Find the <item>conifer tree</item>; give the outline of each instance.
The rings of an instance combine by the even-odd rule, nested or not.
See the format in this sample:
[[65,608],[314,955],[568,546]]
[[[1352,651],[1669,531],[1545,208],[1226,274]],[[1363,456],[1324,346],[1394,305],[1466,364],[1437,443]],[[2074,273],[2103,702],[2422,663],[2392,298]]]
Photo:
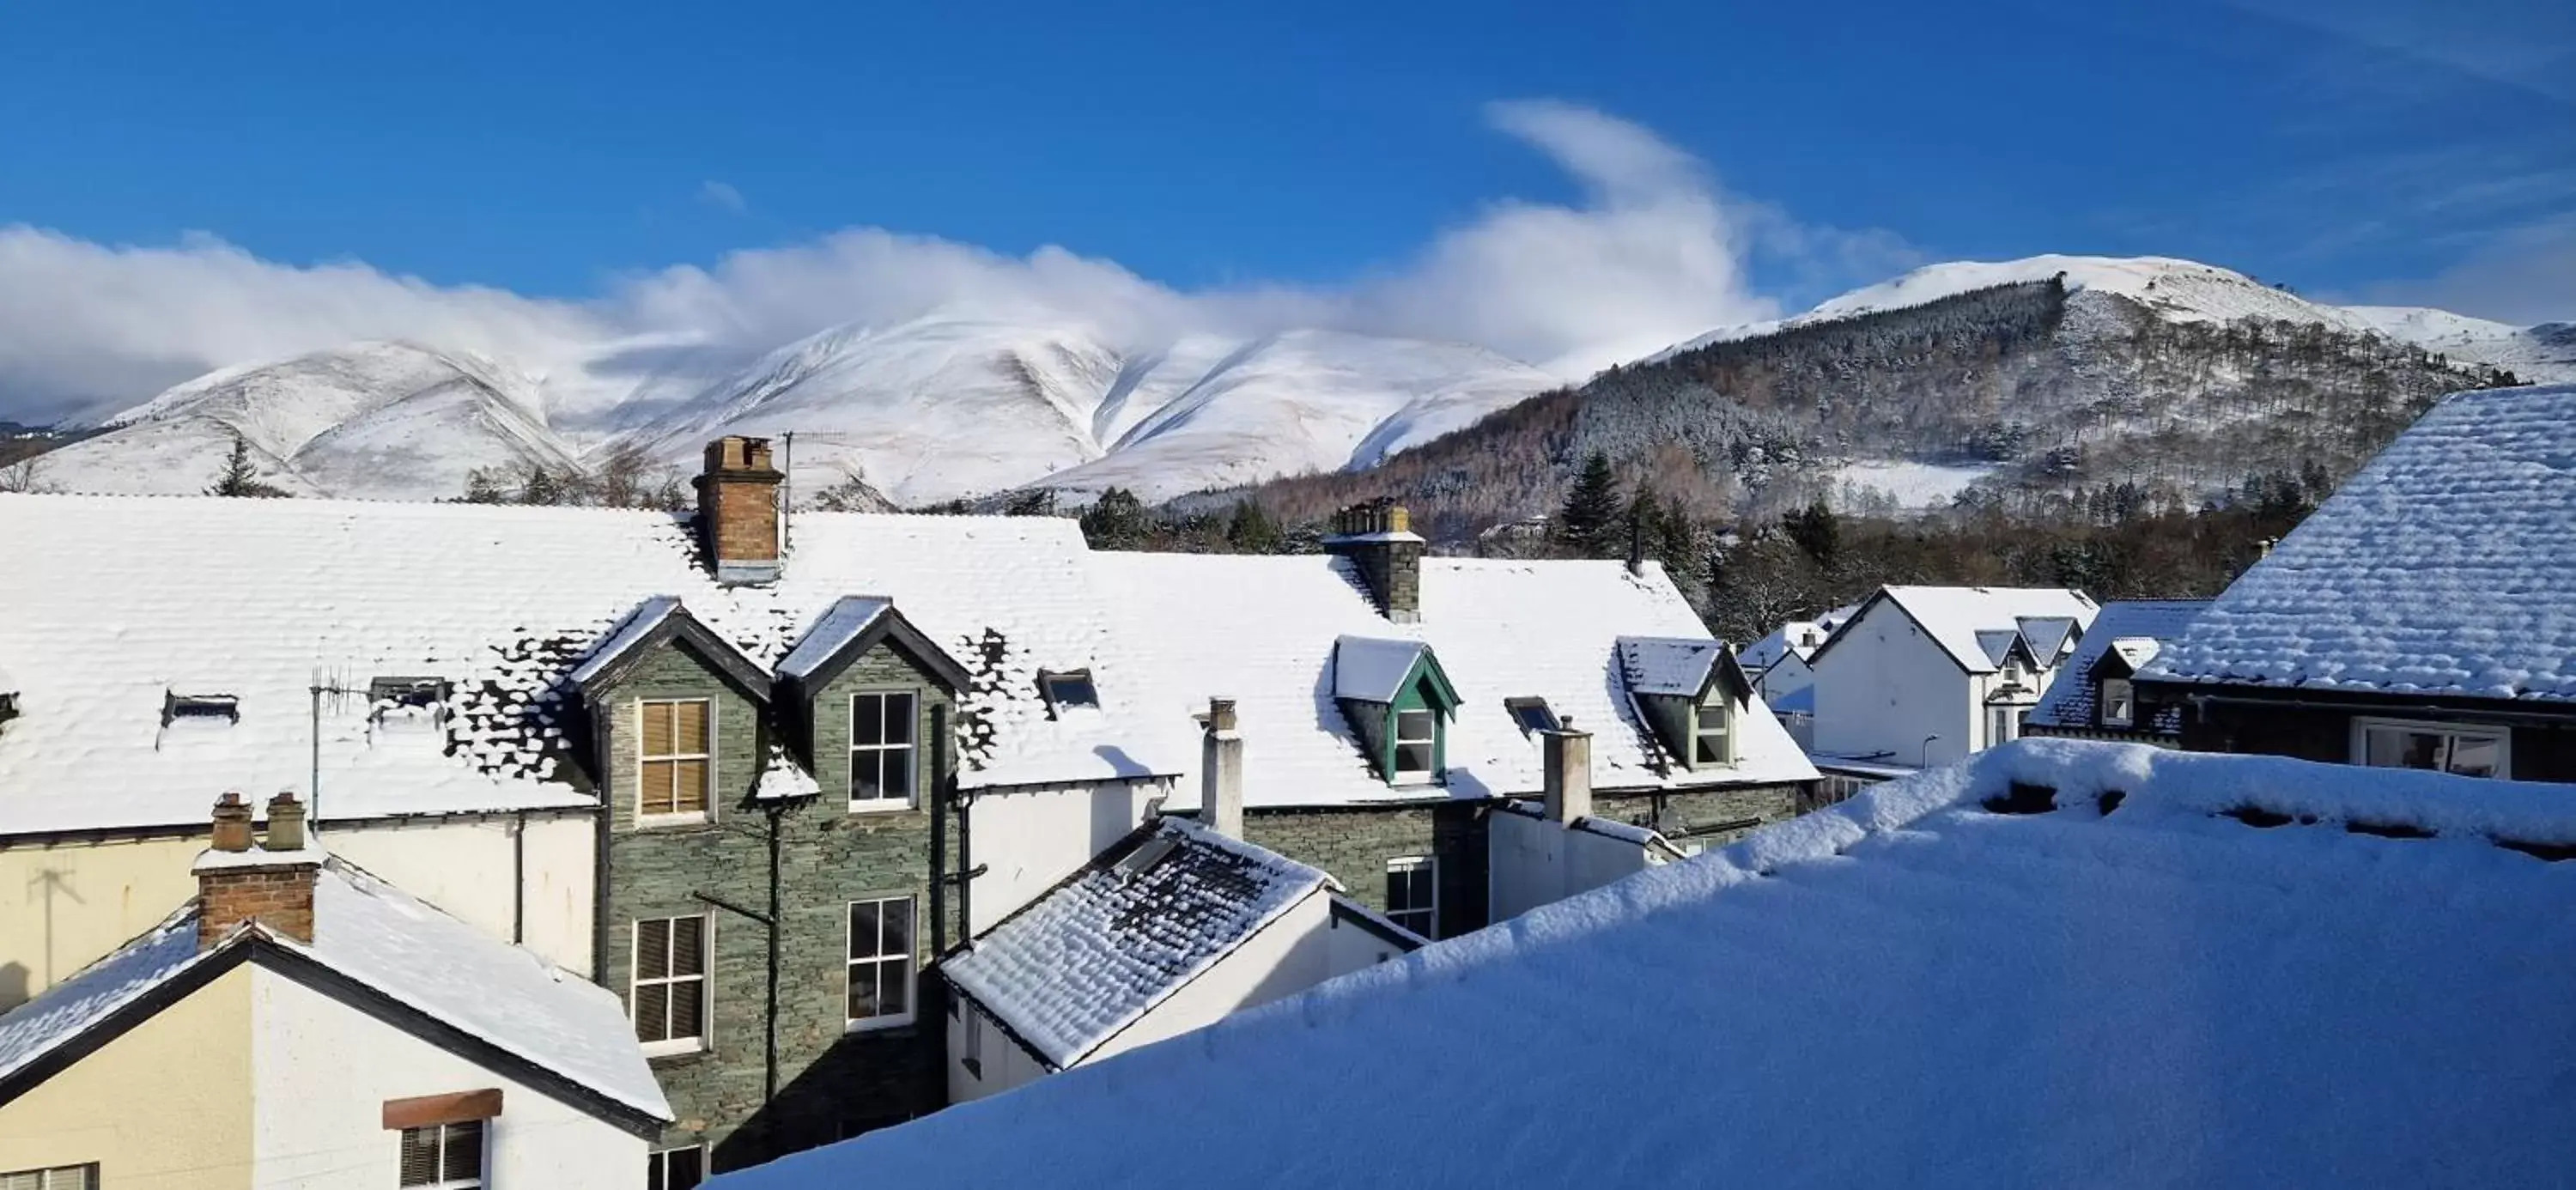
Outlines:
[[1088,509],[1081,514],[1080,524],[1087,542],[1094,549],[1115,550],[1136,549],[1143,545],[1152,526],[1150,518],[1138,497],[1126,489],[1112,486]]
[[1227,525],[1226,542],[1232,550],[1239,553],[1265,554],[1279,552],[1284,535],[1280,525],[1259,502],[1247,498],[1237,502]]
[[223,497],[258,498],[279,498],[289,495],[285,490],[259,481],[246,440],[239,433],[234,433],[228,455],[214,484],[205,490],[207,495]]
[[1556,530],[1560,543],[1580,555],[1591,557],[1613,557],[1625,549],[1625,523],[1617,481],[1606,453],[1597,450],[1588,457],[1560,511]]

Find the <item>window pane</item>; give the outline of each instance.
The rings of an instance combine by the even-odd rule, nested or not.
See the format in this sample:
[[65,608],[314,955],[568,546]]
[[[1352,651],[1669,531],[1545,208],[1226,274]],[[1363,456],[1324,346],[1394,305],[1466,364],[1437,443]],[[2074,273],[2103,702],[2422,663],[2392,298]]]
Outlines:
[[639,766],[639,813],[647,815],[673,813],[675,802],[675,762],[646,760]]
[[707,807],[708,763],[704,760],[685,760],[673,762],[673,813],[702,813]]
[[671,1011],[669,1037],[676,1039],[700,1037],[704,1034],[703,1018],[704,980],[695,978],[669,984]]
[[874,957],[878,952],[876,948],[879,936],[879,902],[855,902],[851,907],[849,955],[852,959]]
[[636,923],[636,976],[641,979],[659,979],[669,975],[669,950],[671,922],[666,919],[643,920]]
[[884,742],[883,722],[885,712],[883,695],[853,695],[852,709],[851,742],[854,747],[879,745]]
[[1722,735],[1715,736],[1704,734],[1697,738],[1697,747],[1693,763],[1704,764],[1721,764],[1724,759],[1724,743]]
[[482,1138],[483,1126],[480,1120],[447,1125],[445,1138],[444,1177],[450,1181],[466,1181],[479,1179],[482,1171]]
[[690,701],[673,704],[673,731],[675,751],[682,753],[700,754],[707,753],[710,704],[703,701]]
[[2442,736],[2399,728],[2374,727],[2367,730],[2366,762],[2374,767],[2435,768],[2439,763]]
[[2460,735],[2453,738],[2447,771],[2456,774],[2483,777],[2492,777],[2498,775],[2502,762],[2502,740],[2497,737]]
[[847,1017],[851,1020],[864,1020],[876,1015],[875,965],[867,963],[852,965],[849,974]]
[[704,1178],[703,1159],[703,1149],[690,1148],[668,1152],[666,1190],[694,1190]]
[[399,1184],[405,1187],[434,1185],[439,1179],[437,1128],[415,1128],[402,1130],[400,1138]]
[[699,917],[683,917],[670,921],[672,948],[671,970],[674,975],[699,975],[705,972],[704,940],[704,919]]
[[1433,737],[1433,715],[1427,710],[1403,710],[1396,714],[1396,730],[1398,740],[1427,741]]
[[1396,768],[1398,772],[1427,772],[1431,769],[1433,761],[1431,744],[1427,742],[1400,742],[1396,749]]
[[881,783],[878,796],[893,799],[909,800],[912,789],[912,753],[907,749],[881,752]]
[[911,917],[912,903],[909,897],[882,902],[883,910],[881,915],[883,927],[880,955],[908,955],[911,951]]
[[915,698],[909,694],[892,694],[884,697],[885,717],[883,740],[889,744],[908,744],[912,742],[915,713]]
[[642,754],[646,756],[668,756],[673,750],[672,745],[674,737],[672,704],[648,702],[641,705]]
[[893,960],[879,965],[881,1015],[901,1016],[908,1012],[909,960]]
[[634,990],[636,1035],[639,1042],[649,1043],[667,1040],[672,1036],[668,1021],[670,984],[663,983],[639,984]]

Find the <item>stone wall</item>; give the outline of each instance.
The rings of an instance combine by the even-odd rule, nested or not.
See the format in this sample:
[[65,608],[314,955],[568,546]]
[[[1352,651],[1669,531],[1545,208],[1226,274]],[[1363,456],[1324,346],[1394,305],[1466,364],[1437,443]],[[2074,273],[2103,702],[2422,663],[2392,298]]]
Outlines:
[[1807,783],[1802,782],[1655,793],[1595,792],[1593,816],[1653,828],[1677,844],[1691,841],[1712,848],[1729,843],[1760,826],[1787,819],[1812,805]]
[[[777,1034],[779,1095],[764,1106],[767,931],[759,922],[705,904],[700,892],[759,912],[768,904],[768,815],[746,798],[769,743],[767,728],[751,702],[682,650],[668,649],[643,665],[606,701],[611,808],[602,982],[624,996],[632,968],[634,920],[705,913],[710,923],[709,1041],[704,1052],[652,1060],[678,1120],[656,1147],[708,1144],[717,1170],[737,1168],[934,1110],[943,1102],[939,1077],[944,1009],[931,973],[929,764],[917,764],[914,808],[852,815],[847,803],[847,689],[915,685],[923,699],[919,740],[929,740],[928,709],[945,698],[906,663],[881,647],[856,662],[822,694],[823,796],[780,814],[780,1002]],[[634,812],[635,701],[641,698],[715,696],[718,791],[712,822],[638,828]],[[913,1023],[853,1031],[846,1019],[848,904],[898,894],[915,898]],[[835,769],[829,748],[844,751]]]
[[1433,805],[1300,809],[1247,809],[1247,840],[1331,873],[1357,901],[1382,911],[1386,910],[1386,861],[1395,858],[1429,854],[1437,857],[1439,936],[1446,937],[1483,927],[1487,919],[1487,806],[1479,802],[1460,801]]

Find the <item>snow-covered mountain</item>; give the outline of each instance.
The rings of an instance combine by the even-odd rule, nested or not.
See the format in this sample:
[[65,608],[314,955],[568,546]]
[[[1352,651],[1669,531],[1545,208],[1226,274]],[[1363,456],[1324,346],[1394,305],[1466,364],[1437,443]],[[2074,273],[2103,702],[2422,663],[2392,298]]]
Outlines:
[[475,469],[507,477],[537,465],[562,471],[631,448],[685,472],[713,435],[794,433],[793,482],[812,494],[855,476],[901,505],[921,505],[1042,483],[1083,492],[1124,485],[1151,499],[1304,471],[1362,465],[1537,393],[1555,378],[1471,346],[1305,330],[1245,341],[1193,337],[1147,352],[1124,351],[1080,330],[939,314],[887,328],[835,328],[745,363],[716,351],[669,344],[604,346],[578,374],[537,377],[485,356],[408,343],[365,343],[209,374],[112,418],[109,431],[47,456],[43,482],[69,490],[186,494],[204,489],[238,433],[269,481],[295,494],[394,499],[451,498]]
[[2245,319],[2315,324],[2355,334],[2378,334],[2466,361],[2514,370],[2521,378],[2548,381],[2576,379],[2576,326],[2555,323],[2527,329],[2420,307],[2340,306],[2312,301],[2231,270],[2176,258],[2043,255],[2003,262],[1949,262],[1922,267],[1892,280],[1845,293],[1792,318],[1720,328],[1638,361],[1652,363],[1719,342],[1752,338],[1794,328],[1916,306],[1979,289],[2062,277],[2069,291],[2116,295],[2173,323],[2229,323]]

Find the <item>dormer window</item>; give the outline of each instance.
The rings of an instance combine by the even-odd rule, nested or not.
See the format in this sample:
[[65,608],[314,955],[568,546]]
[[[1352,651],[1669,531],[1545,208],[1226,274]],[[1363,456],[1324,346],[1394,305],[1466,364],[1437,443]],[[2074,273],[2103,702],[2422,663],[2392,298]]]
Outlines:
[[2107,727],[2133,727],[2136,717],[2134,687],[2129,679],[2105,678],[2101,683],[2097,702],[2101,725]]
[[179,722],[233,724],[239,721],[238,697],[227,694],[180,694],[176,692],[166,692],[162,726],[167,727]]
[[1692,767],[1721,767],[1734,763],[1731,701],[1728,693],[1714,682],[1695,709],[1692,738]]
[[1067,671],[1040,671],[1038,680],[1042,694],[1053,712],[1069,708],[1096,708],[1099,704],[1097,689],[1088,669]]
[[1438,747],[1438,716],[1430,709],[1402,709],[1395,713],[1394,764],[1394,780],[1427,779],[1434,773]]
[[1535,735],[1542,732],[1560,730],[1560,719],[1542,698],[1527,697],[1506,699],[1506,706],[1515,723],[1525,735]]
[[427,726],[443,725],[447,715],[447,703],[453,687],[446,680],[433,677],[380,677],[371,680],[369,688],[370,720],[378,726],[422,725]]
[[1373,772],[1390,784],[1430,783],[1441,780],[1445,770],[1445,726],[1459,704],[1456,692],[1429,648],[1419,641],[1345,636],[1335,643],[1333,684],[1336,702]]

